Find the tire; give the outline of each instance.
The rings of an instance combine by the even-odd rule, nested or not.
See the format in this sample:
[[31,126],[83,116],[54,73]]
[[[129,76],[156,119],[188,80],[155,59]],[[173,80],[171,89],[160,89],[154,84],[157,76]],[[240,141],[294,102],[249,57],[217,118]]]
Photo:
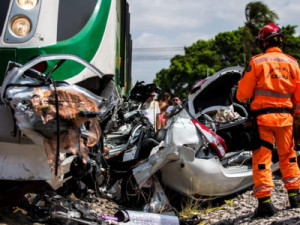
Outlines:
[[154,192],[154,188],[152,184],[149,188],[142,188],[140,189],[132,173],[133,172],[129,172],[123,179],[121,189],[122,187],[122,192],[123,202],[126,204],[130,205],[132,207],[142,208],[145,204],[149,203],[152,197]]

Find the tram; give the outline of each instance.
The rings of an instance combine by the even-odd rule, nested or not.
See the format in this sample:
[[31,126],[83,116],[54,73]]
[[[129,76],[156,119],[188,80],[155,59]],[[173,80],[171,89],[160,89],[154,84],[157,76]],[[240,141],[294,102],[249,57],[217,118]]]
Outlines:
[[[8,61],[12,61],[23,64],[38,56],[46,54],[55,54],[59,53],[76,55],[82,58],[96,66],[101,71],[105,74],[113,74],[115,82],[120,91],[126,93],[130,90],[131,84],[131,54],[132,44],[130,32],[130,16],[128,3],[124,0],[17,0],[0,0],[0,83],[2,83]],[[53,78],[57,80],[65,80],[70,83],[78,83],[89,79],[94,83],[92,76],[82,69],[71,64],[66,64],[61,67],[59,72],[52,74]],[[40,69],[45,70],[52,65],[40,65]],[[62,74],[62,70],[67,71]]]
[[[57,82],[65,82],[71,85],[77,85],[88,90],[97,96],[110,99],[112,88],[120,95],[126,95],[131,89],[131,62],[132,42],[130,32],[130,19],[129,6],[126,0],[0,0],[0,84],[2,93],[5,79],[8,69],[8,63],[13,62],[19,65],[24,65],[29,61],[44,55],[70,55],[90,64],[104,75],[100,76],[85,67],[74,62],[63,63],[58,70],[51,70],[51,78]],[[3,101],[0,101],[0,121],[2,125],[0,129],[0,180],[46,180],[55,189],[62,184],[68,169],[61,173],[53,175],[53,172],[49,166],[45,146],[34,143],[20,131],[18,135],[11,136],[11,131],[16,129],[15,120],[12,113]],[[33,70],[47,74],[55,65],[58,61],[50,60],[38,63]],[[66,167],[70,164],[71,160],[65,157],[60,164]]]

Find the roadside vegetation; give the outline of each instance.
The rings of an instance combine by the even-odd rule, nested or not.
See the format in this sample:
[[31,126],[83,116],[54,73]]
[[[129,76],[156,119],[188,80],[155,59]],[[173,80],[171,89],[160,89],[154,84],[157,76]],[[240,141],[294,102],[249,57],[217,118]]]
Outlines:
[[[243,27],[240,27],[235,30],[217,34],[213,39],[207,40],[199,40],[184,49],[184,55],[177,55],[173,57],[169,68],[163,69],[156,74],[155,84],[159,86],[162,90],[162,94],[165,91],[169,91],[180,95],[184,98],[188,96],[189,91],[196,81],[203,79],[226,67],[237,66],[246,66],[252,56],[261,52],[255,43],[255,39],[261,27],[268,23],[277,23],[278,18],[277,14],[273,11],[265,4],[259,1],[255,2],[251,2],[246,5],[245,12],[246,21]],[[300,63],[300,36],[296,36],[296,26],[292,25],[288,25],[281,28],[285,34],[286,40],[283,49],[284,52],[296,58]]]

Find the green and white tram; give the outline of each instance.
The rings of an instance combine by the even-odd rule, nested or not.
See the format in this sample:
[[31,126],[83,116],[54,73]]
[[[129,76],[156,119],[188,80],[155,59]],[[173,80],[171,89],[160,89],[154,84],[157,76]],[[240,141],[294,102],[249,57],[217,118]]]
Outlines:
[[[38,63],[34,64],[33,72],[43,76],[51,73],[51,82],[72,85],[87,90],[89,96],[94,96],[110,101],[113,95],[114,100],[121,95],[126,95],[131,89],[131,54],[132,44],[130,32],[130,21],[129,6],[126,0],[0,0],[0,84],[1,88],[0,113],[0,159],[1,163],[0,180],[45,180],[54,188],[58,188],[65,180],[73,158],[65,154],[63,158],[58,144],[55,162],[55,173],[49,163],[49,152],[43,138],[33,130],[25,134],[13,116],[14,112],[3,97],[7,89],[9,81],[13,81],[12,85],[23,86],[23,82],[16,85],[15,81],[23,76],[19,72],[13,73],[9,61],[23,69],[33,61]],[[76,61],[66,60],[62,63],[58,62],[65,56]],[[24,98],[23,94],[17,94],[22,88],[11,92]],[[51,60],[39,61],[40,58],[55,59]],[[58,168],[58,163],[64,168]],[[60,104],[56,98],[56,105]],[[42,125],[42,130],[46,126]],[[9,69],[10,73],[6,73]]]
[[[55,54],[59,53],[76,55],[91,63],[98,68],[102,73],[114,75],[115,83],[123,95],[129,91],[131,84],[131,38],[129,28],[130,22],[128,4],[125,0],[0,0],[0,83],[2,83],[8,61],[12,61],[23,64],[38,56],[46,54]],[[89,83],[93,84],[97,83],[92,75],[76,64],[68,63],[61,66],[60,70],[51,75],[56,80],[64,80],[71,84],[85,81],[85,85]],[[53,65],[39,65],[39,70],[46,70]]]

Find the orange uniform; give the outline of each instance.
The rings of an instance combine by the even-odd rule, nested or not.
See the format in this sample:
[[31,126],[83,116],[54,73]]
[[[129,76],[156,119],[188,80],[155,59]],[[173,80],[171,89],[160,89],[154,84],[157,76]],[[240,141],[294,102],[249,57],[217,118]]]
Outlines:
[[[282,53],[281,49],[277,47],[270,47],[266,52],[253,57],[243,77],[240,81],[236,96],[239,101],[245,102],[252,98],[251,106],[251,110],[259,110],[269,108],[274,109],[294,109],[294,113],[300,114],[300,74],[298,62],[292,57]],[[257,115],[257,121],[260,137],[260,139],[269,144],[269,148],[263,145],[258,149],[253,152],[253,167],[254,195],[258,198],[270,196],[274,185],[272,180],[271,165],[272,153],[271,149],[274,143],[275,138],[279,159],[279,164],[282,175],[282,179],[287,190],[298,189],[300,185],[300,172],[297,163],[296,154],[294,150],[293,131],[293,114],[280,111]]]

